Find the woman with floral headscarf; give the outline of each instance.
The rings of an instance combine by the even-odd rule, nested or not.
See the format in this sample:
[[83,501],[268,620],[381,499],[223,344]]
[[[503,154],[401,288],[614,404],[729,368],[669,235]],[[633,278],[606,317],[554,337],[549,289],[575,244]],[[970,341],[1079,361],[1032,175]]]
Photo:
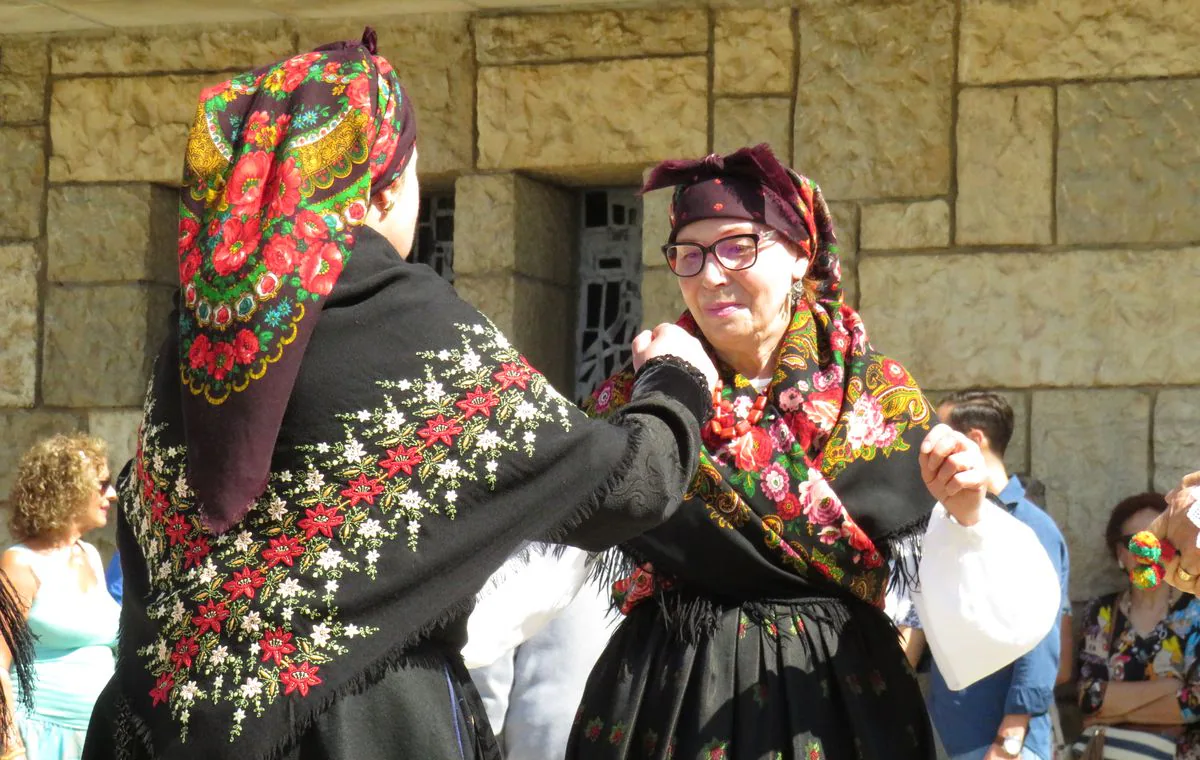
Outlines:
[[513,551],[531,539],[557,539],[602,549],[657,524],[678,504],[694,468],[714,370],[697,341],[667,325],[641,351],[629,411],[612,425],[589,420],[558,395],[494,327],[427,267],[407,264],[417,214],[416,129],[411,102],[368,31],[363,44],[339,43],[241,75],[203,92],[188,143],[179,222],[180,301],[150,384],[135,464],[120,484],[119,546],[126,578],[118,666],[93,715],[85,758],[484,758],[499,754],[459,652],[476,592]]
[[[964,527],[983,515],[982,460],[974,444],[942,425],[930,431],[930,407],[905,366],[871,348],[860,316],[843,302],[833,221],[817,186],[781,165],[765,144],[722,157],[667,162],[654,169],[643,191],[674,186],[670,237],[663,249],[688,309],[677,324],[702,340],[721,378],[712,396],[713,419],[704,426],[700,468],[679,510],[663,525],[622,545],[632,566],[613,589],[626,619],[591,675],[568,750],[568,758],[727,758],[773,760],[780,758],[932,758],[933,743],[920,692],[882,607],[891,566],[910,567],[934,511],[934,498]],[[602,384],[588,404],[596,416],[619,414],[634,393],[633,375],[625,371]]]

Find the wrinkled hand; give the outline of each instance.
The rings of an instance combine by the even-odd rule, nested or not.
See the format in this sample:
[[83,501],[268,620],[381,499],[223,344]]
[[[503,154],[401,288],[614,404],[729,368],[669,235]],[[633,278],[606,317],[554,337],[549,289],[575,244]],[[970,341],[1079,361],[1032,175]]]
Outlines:
[[1152,522],[1148,529],[1160,538],[1170,541],[1178,551],[1175,557],[1164,564],[1164,578],[1166,582],[1184,592],[1194,594],[1200,591],[1200,550],[1197,546],[1197,539],[1200,529],[1187,516],[1188,511],[1200,498],[1200,472],[1194,472],[1184,477],[1180,485],[1166,495],[1168,509]]
[[674,356],[685,361],[701,372],[705,376],[710,391],[714,389],[718,380],[717,370],[699,340],[676,325],[668,323],[661,323],[651,331],[647,330],[637,335],[632,342],[634,369],[638,370],[651,359],[668,355]]
[[986,497],[987,470],[982,453],[977,445],[964,435],[943,424],[938,424],[926,437],[921,446],[919,458],[923,479],[928,490],[961,525],[972,525],[977,521]]

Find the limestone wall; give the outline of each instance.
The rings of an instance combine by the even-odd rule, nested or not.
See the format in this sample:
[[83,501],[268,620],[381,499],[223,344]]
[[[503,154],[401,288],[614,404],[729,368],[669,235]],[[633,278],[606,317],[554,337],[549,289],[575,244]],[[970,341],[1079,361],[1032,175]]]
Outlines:
[[[87,428],[113,440],[115,465],[130,453],[140,397],[171,294],[174,196],[186,130],[199,89],[228,74],[329,40],[354,36],[370,20],[418,106],[424,184],[455,192],[457,285],[560,383],[570,377],[577,186],[635,185],[654,161],[765,141],[822,184],[839,225],[847,286],[878,346],[904,360],[935,393],[977,385],[1007,391],[1020,420],[1009,459],[1049,484],[1049,505],[1074,549],[1072,596],[1079,600],[1118,583],[1099,539],[1108,510],[1120,497],[1153,487],[1164,489],[1200,463],[1200,217],[1193,210],[1200,173],[1195,114],[1200,103],[1200,22],[1189,0],[1043,0],[801,0],[741,1],[609,10],[491,15],[445,14],[233,27],[188,26],[0,38],[0,452],[0,491],[7,490],[15,458],[35,437],[60,428]],[[657,250],[666,236],[665,198],[657,192],[645,198],[643,297],[647,323],[674,317],[679,293]]]

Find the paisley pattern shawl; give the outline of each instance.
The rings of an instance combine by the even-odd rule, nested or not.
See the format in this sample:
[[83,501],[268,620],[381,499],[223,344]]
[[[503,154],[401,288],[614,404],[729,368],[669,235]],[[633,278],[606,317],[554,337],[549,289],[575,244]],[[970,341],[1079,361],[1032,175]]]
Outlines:
[[[628,545],[634,555],[653,564],[659,575],[644,566],[615,586],[619,602],[625,609],[650,596],[673,575],[710,594],[740,599],[785,596],[796,589],[779,573],[881,605],[889,577],[889,560],[903,550],[914,550],[934,504],[921,479],[916,455],[931,420],[931,409],[910,373],[898,362],[872,349],[861,317],[842,300],[838,251],[831,217],[819,189],[806,178],[794,174],[792,199],[809,232],[810,276],[818,280],[815,300],[799,299],[780,351],[762,419],[741,436],[726,442],[706,429],[700,467],[687,502],[667,524]],[[758,392],[706,345],[725,381],[721,401],[728,402],[735,420],[746,420]],[[602,383],[584,409],[602,418],[616,411],[628,400],[632,376],[627,370]],[[692,316],[686,312],[677,323],[703,340]]]
[[179,223],[179,267],[182,305],[179,322],[179,375],[185,388],[189,467],[208,525],[219,533],[234,524],[266,487],[273,444],[307,344],[323,304],[353,252],[354,229],[365,221],[370,194],[390,185],[405,171],[416,137],[412,106],[390,65],[374,53],[373,34],[369,29],[364,44],[338,43],[233,78],[202,93],[188,141]]
[[131,477],[121,483],[118,539],[127,583],[116,679],[97,706],[97,715],[118,715],[122,734],[140,737],[151,757],[236,757],[251,760],[278,755],[341,695],[365,689],[406,658],[414,642],[457,649],[450,628],[461,623],[488,576],[529,538],[558,536],[593,511],[629,466],[631,433],[616,425],[595,425],[551,387],[489,322],[428,267],[405,263],[379,234],[366,227],[358,232],[353,257],[328,300],[309,346],[276,444],[268,488],[234,530],[215,536],[207,529],[187,466],[187,436],[180,403],[191,393],[180,386],[173,359],[178,343],[173,336],[159,355]]

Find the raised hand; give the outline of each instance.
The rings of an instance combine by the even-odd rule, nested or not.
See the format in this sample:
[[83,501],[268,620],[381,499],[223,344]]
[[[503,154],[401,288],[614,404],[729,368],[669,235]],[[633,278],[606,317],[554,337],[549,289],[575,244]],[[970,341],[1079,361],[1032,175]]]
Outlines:
[[653,329],[644,331],[637,335],[632,342],[634,369],[639,369],[648,361],[657,357],[671,355],[688,362],[705,376],[710,391],[715,387],[718,380],[717,370],[699,340],[676,325],[663,322]]
[[971,525],[975,523],[986,496],[987,471],[982,453],[977,445],[964,435],[945,425],[938,424],[926,437],[921,446],[919,458],[923,479],[928,490],[961,525]]

